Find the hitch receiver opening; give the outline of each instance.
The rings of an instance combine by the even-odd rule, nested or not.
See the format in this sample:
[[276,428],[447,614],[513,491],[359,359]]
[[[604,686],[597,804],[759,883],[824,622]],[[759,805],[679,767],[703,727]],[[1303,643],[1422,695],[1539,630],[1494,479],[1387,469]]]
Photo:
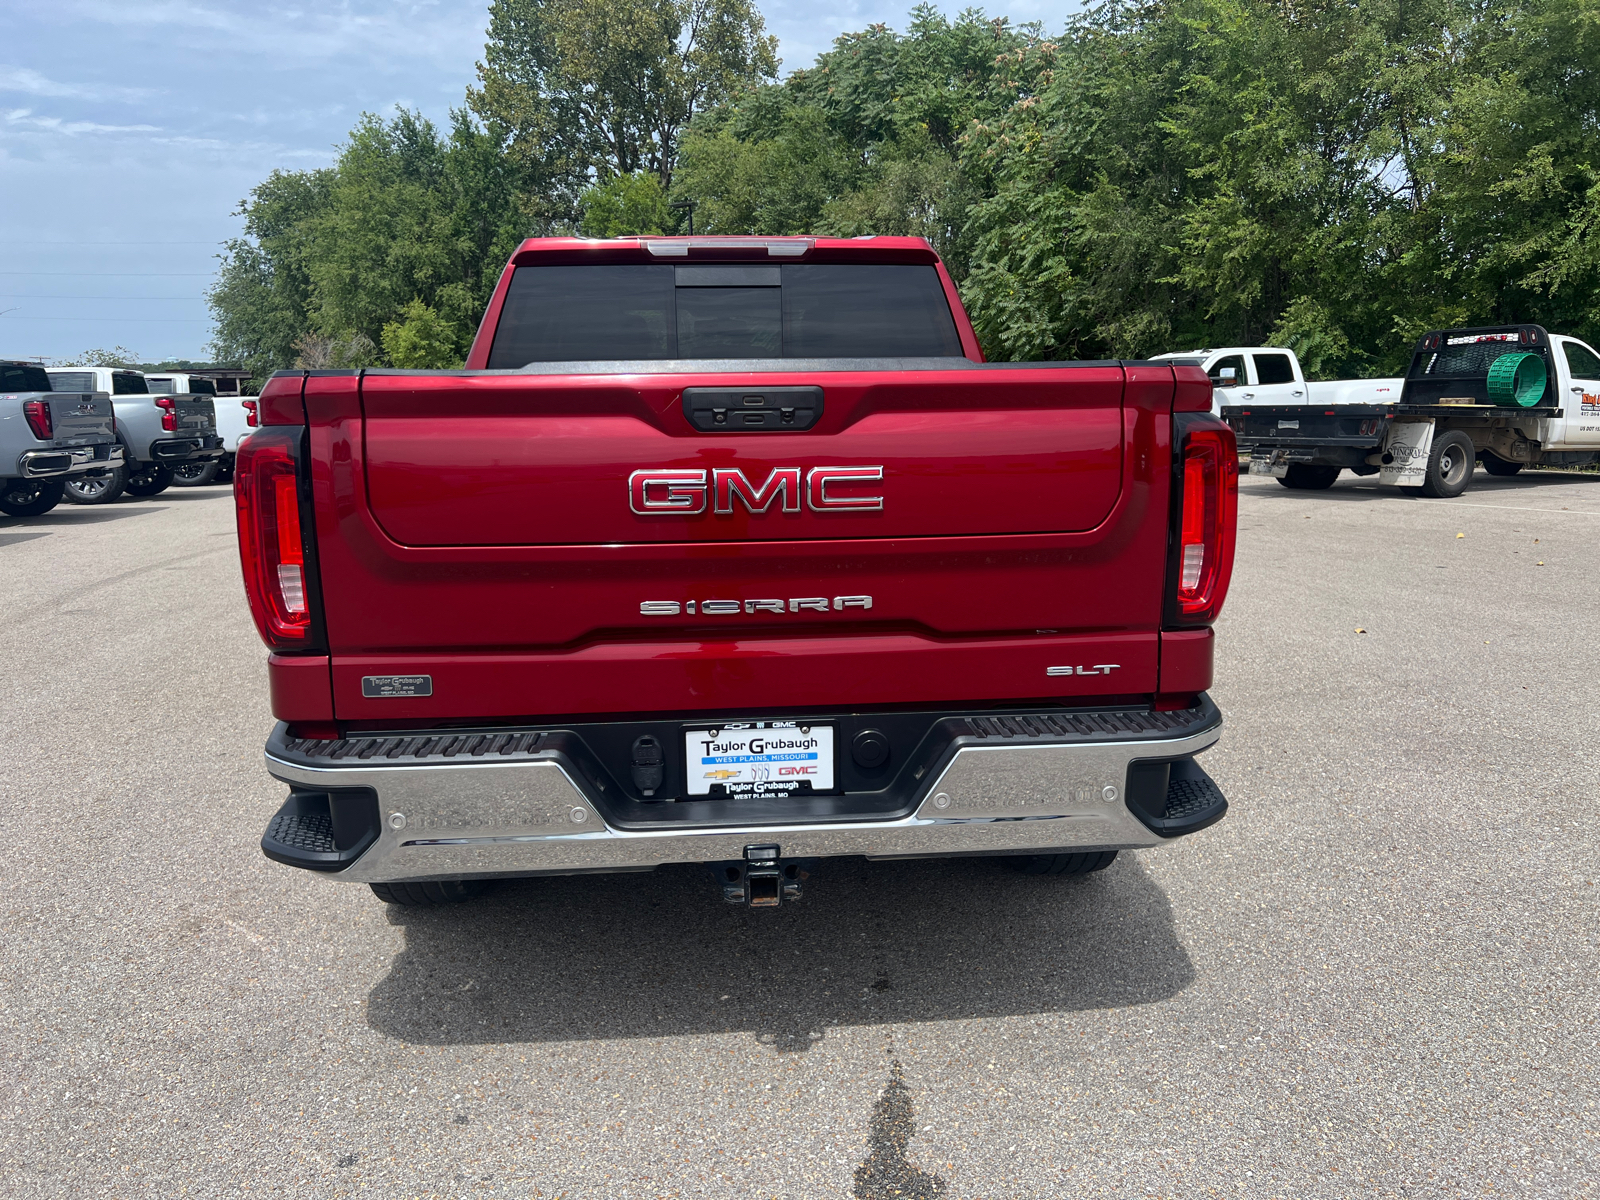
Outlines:
[[797,860],[783,861],[778,845],[753,845],[746,847],[744,861],[713,864],[711,869],[720,887],[725,902],[763,908],[777,907],[786,902],[792,902],[801,898],[803,881],[809,877],[808,864]]

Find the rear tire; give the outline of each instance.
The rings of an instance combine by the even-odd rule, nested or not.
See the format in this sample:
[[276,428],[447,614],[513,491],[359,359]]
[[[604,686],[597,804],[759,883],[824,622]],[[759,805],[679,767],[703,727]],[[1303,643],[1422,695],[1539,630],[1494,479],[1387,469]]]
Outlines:
[[1487,473],[1497,477],[1510,477],[1519,473],[1524,464],[1506,460],[1488,451],[1484,451],[1481,455],[1481,463]]
[[1341,467],[1307,464],[1289,464],[1286,475],[1277,480],[1287,488],[1298,490],[1321,490],[1331,487],[1337,480],[1341,472]]
[[92,477],[77,476],[70,479],[65,484],[65,499],[70,503],[86,505],[109,504],[120,498],[127,487],[127,472],[125,467],[119,466],[105,475]]
[[390,883],[373,883],[369,885],[373,893],[381,900],[388,904],[403,906],[436,906],[461,902],[475,897],[487,890],[488,880],[452,880],[421,883],[396,882]]
[[1460,430],[1451,430],[1435,440],[1429,454],[1424,481],[1419,489],[1423,495],[1434,498],[1453,498],[1463,493],[1470,483],[1477,455],[1470,438]]
[[12,517],[29,517],[43,515],[58,505],[64,494],[64,481],[57,479],[13,479],[0,484],[0,511]]
[[181,487],[196,487],[208,485],[217,481],[221,468],[220,460],[193,460],[175,466],[171,469],[173,485]]
[[1014,871],[1030,876],[1053,875],[1083,875],[1106,869],[1117,857],[1117,851],[1007,856],[1003,860],[1007,867]]
[[132,495],[142,497],[154,496],[167,489],[172,483],[174,478],[172,469],[165,466],[152,464],[144,467],[138,472],[127,476],[126,491]]

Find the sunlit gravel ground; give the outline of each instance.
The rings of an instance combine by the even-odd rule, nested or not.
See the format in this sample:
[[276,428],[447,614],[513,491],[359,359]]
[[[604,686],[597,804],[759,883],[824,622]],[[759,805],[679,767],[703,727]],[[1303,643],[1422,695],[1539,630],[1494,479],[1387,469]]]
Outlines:
[[1480,474],[1463,500],[1430,503],[1346,478],[1329,493],[1292,493],[1262,478],[1243,482],[1239,566],[1220,636],[1218,698],[1230,724],[1206,762],[1234,805],[1221,826],[1078,882],[1014,876],[986,863],[827,864],[801,903],[773,913],[723,908],[699,870],[519,883],[446,912],[391,911],[369,893],[269,863],[256,844],[283,791],[263,774],[264,653],[245,614],[225,488],[191,490],[0,524],[0,1194],[11,1197],[295,1196],[1130,1197],[1594,1196],[1600,1193],[1599,860],[1600,479],[1558,475],[1497,481]]

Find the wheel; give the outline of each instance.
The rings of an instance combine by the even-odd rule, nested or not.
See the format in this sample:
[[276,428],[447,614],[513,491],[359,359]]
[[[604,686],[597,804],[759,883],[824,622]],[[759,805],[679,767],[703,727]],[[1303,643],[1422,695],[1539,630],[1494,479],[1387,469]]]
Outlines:
[[221,468],[220,460],[194,460],[176,465],[171,470],[173,485],[183,487],[195,487],[207,485],[217,481]]
[[1516,475],[1522,468],[1524,464],[1506,460],[1488,451],[1484,451],[1481,456],[1481,463],[1488,474],[1499,477],[1508,477]]
[[15,517],[28,517],[41,515],[56,507],[63,497],[65,488],[63,481],[56,479],[12,479],[0,484],[0,512]]
[[1289,464],[1286,475],[1277,480],[1285,487],[1297,490],[1321,490],[1331,487],[1337,480],[1341,472],[1340,467],[1308,464]]
[[174,477],[172,469],[163,465],[145,464],[139,471],[128,476],[126,486],[127,492],[135,496],[146,497],[156,495],[165,490],[172,484]]
[[1435,439],[1430,452],[1424,479],[1419,491],[1424,495],[1435,498],[1453,498],[1463,493],[1470,483],[1476,457],[1476,451],[1469,437],[1459,430],[1452,430]]
[[373,883],[369,885],[374,894],[385,903],[404,906],[435,906],[465,901],[481,894],[488,888],[488,880],[452,880],[448,881],[417,883]]
[[65,483],[65,499],[71,503],[87,505],[108,504],[122,497],[127,485],[127,472],[125,467],[120,466],[99,477],[75,476]]
[[1117,858],[1118,851],[1068,853],[1006,856],[1003,860],[1010,869],[1026,875],[1084,875],[1105,869]]

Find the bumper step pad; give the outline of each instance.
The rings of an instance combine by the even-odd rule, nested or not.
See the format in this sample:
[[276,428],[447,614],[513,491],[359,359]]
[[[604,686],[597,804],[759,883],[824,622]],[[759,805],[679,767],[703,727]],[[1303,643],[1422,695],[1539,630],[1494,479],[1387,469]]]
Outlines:
[[1223,819],[1228,809],[1228,804],[1220,788],[1193,758],[1171,762],[1169,766],[1164,808],[1160,817],[1153,817],[1144,812],[1136,814],[1155,832],[1165,838],[1179,837],[1201,830]]

